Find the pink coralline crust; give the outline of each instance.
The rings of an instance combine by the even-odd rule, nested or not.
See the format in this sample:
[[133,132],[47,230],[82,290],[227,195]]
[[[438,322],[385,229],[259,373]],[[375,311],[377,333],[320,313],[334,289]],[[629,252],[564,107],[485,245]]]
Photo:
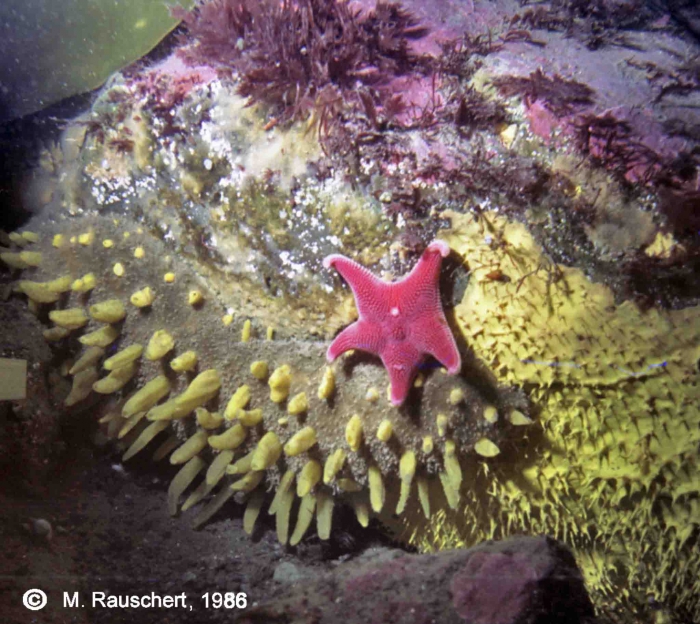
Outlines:
[[176,54],[172,54],[150,68],[150,72],[167,75],[173,78],[181,78],[186,79],[196,75],[200,83],[209,83],[217,78],[216,70],[208,66],[202,65],[192,66],[188,65]]
[[527,606],[540,575],[524,555],[517,553],[511,556],[500,553],[484,553],[474,553],[468,561],[453,577],[450,584],[453,606],[458,615],[471,624],[514,624]]
[[196,88],[211,82],[217,77],[215,69],[204,66],[187,66],[176,55],[170,55],[166,59],[142,72],[136,74],[130,77],[128,83],[131,88],[144,102],[145,106],[157,114],[172,118],[173,109],[181,104],[190,93]]
[[535,100],[525,108],[525,115],[530,123],[530,128],[531,132],[545,141],[546,145],[550,143],[553,131],[560,126],[560,120],[555,114],[551,112],[541,100]]
[[411,75],[394,77],[383,89],[384,94],[400,95],[404,105],[404,110],[395,116],[394,121],[405,126],[411,126],[420,118],[424,111],[429,110],[435,113],[445,105],[444,99],[440,93],[441,81],[437,76],[432,74],[425,76]]
[[388,372],[391,384],[391,403],[398,406],[405,401],[419,367],[427,356],[431,356],[444,365],[450,374],[456,374],[461,369],[461,358],[454,338],[446,321],[439,294],[439,276],[442,259],[451,253],[446,242],[437,240],[428,246],[411,272],[400,280],[390,283],[379,279],[366,268],[346,257],[337,254],[326,257],[323,263],[326,268],[334,267],[348,283],[354,295],[359,317],[357,321],[346,328],[334,339],[327,352],[327,358],[330,363],[344,352],[355,349],[379,355]]

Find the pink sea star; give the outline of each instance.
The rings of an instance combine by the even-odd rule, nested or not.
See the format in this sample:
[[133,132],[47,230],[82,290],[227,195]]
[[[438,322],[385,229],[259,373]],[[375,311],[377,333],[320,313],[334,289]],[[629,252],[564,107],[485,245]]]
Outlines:
[[390,283],[379,279],[366,268],[344,256],[336,254],[326,257],[323,262],[325,268],[335,267],[352,289],[360,318],[341,332],[331,344],[327,352],[327,358],[330,363],[344,352],[353,349],[369,352],[379,356],[388,372],[391,384],[391,403],[401,405],[407,396],[420,365],[428,355],[432,356],[447,368],[451,375],[460,371],[461,359],[454,337],[448,326],[440,300],[438,280],[442,258],[450,254],[450,248],[444,241],[436,240],[428,246],[411,272],[400,280]]

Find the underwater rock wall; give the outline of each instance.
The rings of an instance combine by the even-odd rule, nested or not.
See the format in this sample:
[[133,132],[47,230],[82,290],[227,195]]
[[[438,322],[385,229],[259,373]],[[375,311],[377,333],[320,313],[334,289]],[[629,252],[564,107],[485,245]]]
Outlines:
[[[441,50],[432,35],[411,40],[412,50],[426,44],[432,56],[391,77],[386,90],[373,90],[369,80],[311,93],[299,111],[274,81],[278,100],[241,97],[239,69],[168,64],[115,78],[86,115],[66,129],[61,144],[45,150],[33,195],[43,212],[4,242],[7,278],[45,326],[57,367],[74,388],[55,392],[70,414],[92,410],[126,455],[152,453],[177,465],[167,501],[172,512],[202,504],[194,523],[202,524],[231,496],[246,505],[245,529],[271,504],[281,541],[298,543],[315,518],[319,536],[328,536],[334,514],[354,513],[363,526],[374,514],[405,540],[424,550],[462,546],[519,533],[549,533],[572,546],[599,610],[618,619],[700,618],[698,484],[700,316],[697,283],[697,162],[684,104],[674,104],[675,131],[606,109],[617,97],[630,109],[659,96],[653,107],[683,86],[693,95],[692,63],[677,60],[694,47],[671,33],[658,35],[653,15],[643,14],[634,30],[601,42],[598,35],[616,15],[614,6],[587,17],[568,4],[524,11],[475,1],[468,12],[455,12],[451,30],[474,17],[469,33]],[[327,368],[323,354],[333,334],[356,318],[351,296],[320,264],[326,254],[342,251],[390,279],[406,274],[418,252],[437,235],[454,250],[442,277],[450,324],[458,335],[465,367],[457,378],[426,368],[404,409],[388,406],[385,372],[370,358],[354,354]],[[656,52],[623,46],[656,45],[661,38],[674,47],[656,69],[644,63]],[[613,64],[616,72],[608,90],[600,68]],[[500,24],[500,31],[475,33],[476,24]]]
[[[275,338],[275,328],[228,314],[203,279],[141,227],[125,219],[83,217],[40,226],[41,235],[28,231],[13,237],[18,249],[0,255],[5,264],[24,273],[15,286],[47,327],[43,337],[55,347],[55,357],[72,381],[72,388],[62,402],[70,411],[96,410],[110,437],[123,441],[125,461],[152,445],[159,460],[169,456],[171,464],[183,466],[171,483],[167,501],[172,514],[178,511],[181,495],[200,477],[182,505],[185,510],[214,493],[193,523],[200,525],[237,492],[247,494],[246,530],[251,531],[268,491],[273,493],[280,542],[298,543],[316,513],[319,535],[329,537],[335,499],[347,499],[365,527],[371,514],[418,505],[429,517],[437,481],[452,508],[458,504],[462,475],[459,458],[464,455],[493,456],[499,442],[526,406],[523,398],[480,379],[478,385],[435,369],[422,373],[411,405],[400,409],[390,405],[383,370],[356,354],[335,365],[324,366],[326,343]],[[290,538],[290,513],[299,497],[299,520]]]

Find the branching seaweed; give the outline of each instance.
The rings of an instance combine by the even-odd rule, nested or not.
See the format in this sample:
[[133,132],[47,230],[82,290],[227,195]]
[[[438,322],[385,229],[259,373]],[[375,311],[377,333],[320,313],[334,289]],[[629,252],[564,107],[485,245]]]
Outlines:
[[224,71],[236,71],[240,77],[239,92],[253,102],[266,104],[280,122],[306,117],[323,91],[330,85],[348,91],[358,86],[381,85],[391,77],[415,70],[421,60],[409,49],[409,40],[422,38],[427,32],[410,13],[394,3],[379,2],[373,11],[363,13],[343,1],[305,0],[275,2],[271,0],[212,0],[189,12],[178,9],[175,14],[187,25],[193,44],[183,50],[180,55],[190,64],[206,64]]
[[520,95],[528,106],[538,100],[542,102],[551,112],[560,117],[571,114],[578,109],[592,104],[595,93],[590,87],[574,80],[568,80],[556,74],[551,78],[544,74],[541,69],[537,69],[527,77],[509,76],[502,76],[494,79],[493,83],[505,97]]
[[633,172],[641,182],[647,183],[655,177],[661,164],[660,158],[656,152],[634,138],[631,127],[627,122],[619,119],[610,113],[600,115],[590,114],[582,115],[576,120],[574,140],[577,149],[596,163],[624,177]]
[[[649,27],[654,20],[660,16],[660,9],[643,0],[616,1],[612,0],[554,0],[546,6],[537,6],[527,9],[521,14],[516,15],[511,22],[511,26],[516,24],[531,28],[562,32],[581,41],[590,49],[598,49],[605,46],[614,45],[636,49],[635,45],[626,37],[623,31],[640,30]],[[534,2],[522,1],[523,7]]]

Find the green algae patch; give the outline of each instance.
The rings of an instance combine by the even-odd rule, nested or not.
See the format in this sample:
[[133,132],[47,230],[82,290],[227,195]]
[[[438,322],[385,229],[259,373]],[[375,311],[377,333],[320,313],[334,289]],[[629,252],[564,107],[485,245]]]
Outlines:
[[[115,71],[133,62],[151,50],[178,23],[162,0],[121,0],[117,2],[102,0],[68,0],[58,3],[48,3],[43,0],[6,0],[0,4],[0,55],[4,60],[0,69],[0,83],[3,87],[3,99],[0,108],[0,120],[20,117],[40,110],[64,98],[97,88]],[[189,6],[191,0],[176,0],[177,4]]]

